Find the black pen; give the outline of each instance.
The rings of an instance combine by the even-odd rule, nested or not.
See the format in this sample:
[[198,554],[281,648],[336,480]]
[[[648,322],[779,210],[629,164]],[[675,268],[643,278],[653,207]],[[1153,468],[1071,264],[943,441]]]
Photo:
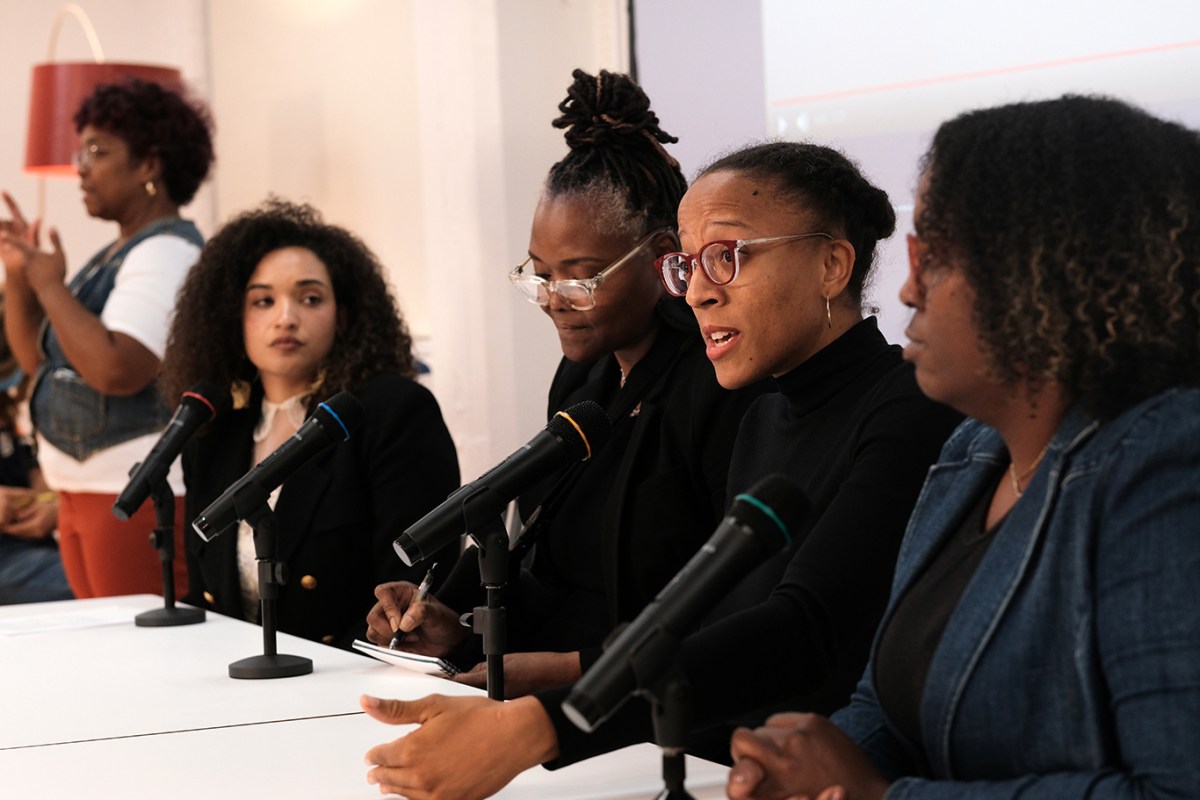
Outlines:
[[[411,602],[409,608],[417,604],[425,601],[431,587],[434,573],[437,563],[435,562],[429,569],[419,585],[415,596]],[[389,649],[396,649],[403,640],[405,636],[405,632],[399,629],[397,629],[389,644]]]

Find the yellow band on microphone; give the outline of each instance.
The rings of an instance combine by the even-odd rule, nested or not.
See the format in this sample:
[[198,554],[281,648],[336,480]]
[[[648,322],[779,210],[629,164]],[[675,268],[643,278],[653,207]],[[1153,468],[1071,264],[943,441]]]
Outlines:
[[580,437],[584,442],[587,453],[583,461],[587,461],[591,458],[592,452],[590,444],[584,432],[578,424],[574,421],[572,417],[563,411],[559,411],[554,415],[563,418],[578,432]]

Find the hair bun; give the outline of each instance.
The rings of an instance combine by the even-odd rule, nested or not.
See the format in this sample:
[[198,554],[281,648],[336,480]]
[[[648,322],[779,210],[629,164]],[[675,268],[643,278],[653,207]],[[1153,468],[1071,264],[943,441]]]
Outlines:
[[582,147],[609,147],[628,142],[650,141],[660,143],[673,143],[678,139],[659,129],[659,120],[650,107],[650,102],[643,90],[626,75],[602,70],[595,76],[576,68],[572,74],[573,82],[567,91],[567,96],[558,106],[561,115],[552,122],[555,127],[566,129],[565,138],[570,149]]

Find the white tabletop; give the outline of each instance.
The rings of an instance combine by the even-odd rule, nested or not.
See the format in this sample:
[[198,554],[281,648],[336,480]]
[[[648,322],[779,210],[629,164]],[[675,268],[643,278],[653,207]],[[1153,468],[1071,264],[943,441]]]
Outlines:
[[[4,664],[0,692],[0,748],[68,742],[359,712],[358,697],[363,693],[406,699],[432,694],[480,694],[478,690],[445,680],[393,667],[367,657],[284,634],[277,636],[277,652],[312,658],[314,674],[256,681],[228,677],[228,663],[263,652],[261,628],[210,612],[200,624],[172,627],[136,627],[131,619],[137,612],[162,606],[161,598],[148,595],[104,599],[0,607],[0,663]],[[34,629],[39,618],[52,626],[84,611],[129,617],[126,623],[6,637],[17,622]]]
[[[377,787],[367,784],[363,756],[372,746],[401,734],[408,728],[386,726],[362,715],[309,720],[4,751],[0,751],[0,784],[5,798],[124,800],[146,797],[194,800],[269,798],[300,798],[318,800],[369,800],[381,797]],[[598,800],[602,798],[653,798],[662,787],[656,749],[644,744],[552,772],[538,767],[524,773],[495,797],[511,800]],[[724,768],[691,759],[687,787],[697,799],[723,797]]]
[[[361,713],[357,698],[364,693],[385,697],[414,698],[429,694],[481,694],[474,689],[280,633],[277,651],[313,658],[314,674],[270,680],[238,680],[227,677],[227,663],[262,652],[261,628],[210,613],[204,623],[170,628],[138,628],[131,621],[137,612],[162,606],[161,598],[146,596],[0,607],[0,716],[0,796],[7,798],[172,798],[176,800],[223,798],[378,798],[378,789],[366,783],[365,753],[372,747],[402,735],[409,728],[383,725]],[[640,745],[552,772],[539,768],[525,772],[497,796],[511,800],[551,798],[570,800],[654,797],[662,787],[660,753],[653,745]],[[699,800],[724,797],[725,767],[689,758],[687,788]]]

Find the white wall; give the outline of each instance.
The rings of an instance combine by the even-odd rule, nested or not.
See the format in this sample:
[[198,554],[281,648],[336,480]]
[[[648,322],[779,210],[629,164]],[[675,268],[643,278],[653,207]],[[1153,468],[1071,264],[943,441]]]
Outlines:
[[494,0],[444,0],[416,5],[416,51],[420,91],[421,163],[426,165],[420,193],[425,205],[425,265],[430,281],[432,383],[458,444],[464,479],[468,481],[532,436],[545,422],[546,391],[561,353],[554,328],[542,312],[519,297],[505,274],[526,256],[531,216],[547,169],[567,152],[560,131],[550,126],[570,82],[573,67],[624,69],[624,24],[618,0]]
[[[210,100],[217,123],[217,167],[213,181],[188,211],[208,234],[222,221],[274,194],[315,204],[329,220],[358,232],[386,264],[408,323],[433,369],[430,379],[459,448],[464,479],[470,480],[544,426],[546,390],[560,353],[551,323],[513,291],[504,275],[525,256],[530,218],[546,170],[566,152],[560,131],[550,128],[574,67],[626,69],[624,1],[617,0],[81,0],[98,31],[108,59],[180,65],[188,82]],[[0,184],[34,206],[37,182],[21,174],[31,66],[43,59],[57,3],[0,0],[5,33],[0,65],[11,79],[1,89]],[[49,185],[47,217],[62,228],[72,262],[77,265],[112,235],[110,228],[83,215],[73,180]],[[90,59],[85,38],[68,19],[57,59]]]

